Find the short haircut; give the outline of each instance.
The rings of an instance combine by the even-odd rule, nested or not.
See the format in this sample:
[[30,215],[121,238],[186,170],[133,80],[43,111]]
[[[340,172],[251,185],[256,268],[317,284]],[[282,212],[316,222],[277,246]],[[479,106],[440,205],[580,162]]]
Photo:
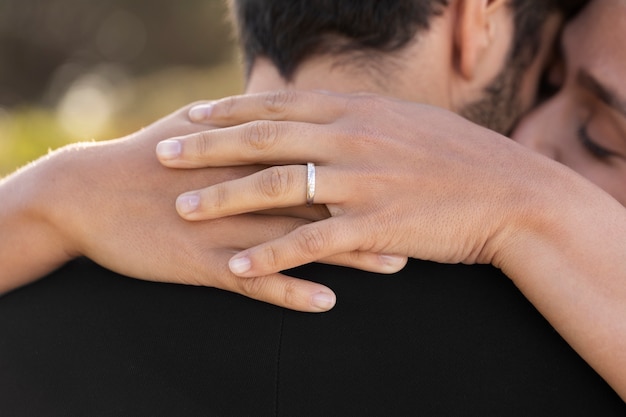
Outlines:
[[356,51],[379,52],[392,52],[401,48],[411,41],[419,29],[427,29],[432,16],[442,13],[449,0],[229,0],[248,72],[256,57],[263,56],[270,59],[286,79],[290,79],[295,70],[302,61],[312,56],[330,53],[334,54]]
[[[383,53],[399,50],[415,38],[418,31],[428,29],[432,18],[442,13],[449,4],[449,0],[229,0],[242,49],[248,75],[255,58],[262,56],[269,58],[285,79],[290,80],[299,65],[306,59],[316,55],[352,52]],[[528,65],[539,49],[541,29],[550,11],[559,10],[567,15],[572,14],[585,4],[587,0],[508,0],[514,14],[515,33],[511,53],[519,64]]]

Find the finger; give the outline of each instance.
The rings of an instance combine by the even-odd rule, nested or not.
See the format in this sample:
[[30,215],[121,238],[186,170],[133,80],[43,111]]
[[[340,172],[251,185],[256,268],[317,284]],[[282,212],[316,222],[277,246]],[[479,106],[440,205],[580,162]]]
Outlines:
[[338,94],[330,93],[284,90],[272,92],[235,96],[204,104],[199,104],[191,108],[189,112],[190,120],[197,123],[209,123],[215,126],[231,126],[254,120],[289,120],[313,123],[329,123],[337,119],[345,110],[346,97]]
[[[236,238],[229,242],[230,246],[241,250],[246,249],[285,235],[301,226],[312,223],[308,220],[286,216],[268,215],[241,215],[227,219],[236,222],[240,230],[246,230],[245,235]],[[349,267],[366,271],[384,274],[393,274],[403,269],[408,260],[406,256],[391,255],[357,251],[350,252],[333,255],[317,261],[328,264]],[[316,220],[329,217],[327,213],[322,217],[317,216]],[[305,209],[311,210],[321,206],[313,206]]]
[[[261,215],[255,214],[234,216],[221,222],[220,226],[225,226],[229,223],[236,224],[237,230],[246,230],[244,234],[223,233],[222,244],[234,249],[243,250],[283,236],[301,226],[311,223],[308,219],[279,215]],[[395,273],[401,270],[406,264],[407,258],[402,256],[356,251],[338,254],[319,260],[319,262],[359,269],[366,271],[387,274]],[[216,227],[214,223],[199,224],[201,230],[207,229],[207,234],[212,232],[212,228]],[[325,211],[322,215],[314,216],[316,221],[330,216]],[[311,210],[324,206],[314,206],[309,208],[302,207],[302,209]],[[198,228],[194,224],[194,229]]]
[[246,165],[259,163],[276,164],[298,163],[311,160],[320,161],[332,154],[328,149],[327,145],[330,135],[319,125],[296,122],[255,121],[237,126],[191,134],[186,136],[173,138],[160,142],[156,148],[157,158],[166,166],[174,168],[190,168]]
[[331,218],[303,226],[284,236],[249,249],[234,256],[229,262],[230,271],[239,276],[247,277],[271,274],[338,254],[355,251],[363,239],[358,228],[350,227],[349,222],[342,218]]
[[228,259],[232,256],[232,252],[225,251],[216,257],[212,257],[214,262],[207,266],[211,276],[216,275],[216,266],[220,264],[219,271],[220,280],[216,283],[211,280],[206,284],[228,291],[234,292],[247,297],[297,311],[310,312],[322,312],[330,310],[336,304],[336,297],[333,291],[324,285],[279,274],[275,274],[246,278],[238,277],[228,270]]
[[[317,312],[326,311],[334,305],[336,298],[332,290],[323,285],[278,274],[274,274],[251,278],[236,277],[228,268],[228,261],[236,251],[279,237],[307,223],[307,220],[286,217],[255,215],[243,215],[216,222],[208,222],[195,226],[189,230],[190,237],[205,229],[212,232],[206,236],[215,236],[215,227],[221,228],[224,232],[221,238],[222,249],[215,249],[214,242],[203,245],[199,242],[192,245],[191,250],[181,251],[176,262],[165,262],[162,269],[164,275],[161,280],[168,281],[174,276],[181,276],[181,283],[214,287],[233,292],[258,300],[294,310],[308,312]],[[231,233],[233,225],[246,233]],[[186,264],[186,272],[181,275],[179,267]]]
[[365,271],[383,274],[390,274],[397,273],[405,267],[409,259],[405,256],[379,254],[359,251],[353,251],[351,252],[334,255],[317,261],[318,262],[334,265],[349,267]]
[[329,204],[336,203],[349,193],[347,182],[341,181],[339,175],[333,175],[331,167],[317,167],[310,182],[306,165],[290,165],[288,166],[275,166],[239,179],[224,182],[199,190],[186,193],[178,197],[176,201],[176,208],[180,216],[191,221],[205,220],[245,213],[257,212],[268,209],[300,206],[307,203],[307,192],[310,183],[314,202],[320,204]]

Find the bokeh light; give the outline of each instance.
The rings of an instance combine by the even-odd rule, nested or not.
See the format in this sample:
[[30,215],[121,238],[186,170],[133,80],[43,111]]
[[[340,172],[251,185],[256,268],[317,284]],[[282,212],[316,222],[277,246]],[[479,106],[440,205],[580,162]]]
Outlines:
[[130,133],[192,101],[215,98],[240,92],[242,87],[241,72],[227,17],[226,0],[186,0],[182,2],[167,0],[101,0],[94,2],[87,0],[0,0],[0,177],[62,144],[76,141],[109,139]]

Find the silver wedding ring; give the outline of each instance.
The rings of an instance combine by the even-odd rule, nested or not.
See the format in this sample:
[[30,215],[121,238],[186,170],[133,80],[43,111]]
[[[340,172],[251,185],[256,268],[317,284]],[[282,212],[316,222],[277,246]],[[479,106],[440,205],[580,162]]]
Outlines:
[[311,207],[314,203],[316,178],[315,164],[310,161],[307,165],[307,174],[306,197],[306,205]]

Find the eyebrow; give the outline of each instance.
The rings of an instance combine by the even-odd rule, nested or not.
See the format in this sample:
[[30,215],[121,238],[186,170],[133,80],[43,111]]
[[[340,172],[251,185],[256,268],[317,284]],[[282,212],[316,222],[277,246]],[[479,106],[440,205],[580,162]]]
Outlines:
[[578,73],[577,77],[579,84],[594,94],[603,102],[626,117],[626,100],[618,95],[614,90],[604,85],[596,78],[591,74],[585,70],[581,69]]

